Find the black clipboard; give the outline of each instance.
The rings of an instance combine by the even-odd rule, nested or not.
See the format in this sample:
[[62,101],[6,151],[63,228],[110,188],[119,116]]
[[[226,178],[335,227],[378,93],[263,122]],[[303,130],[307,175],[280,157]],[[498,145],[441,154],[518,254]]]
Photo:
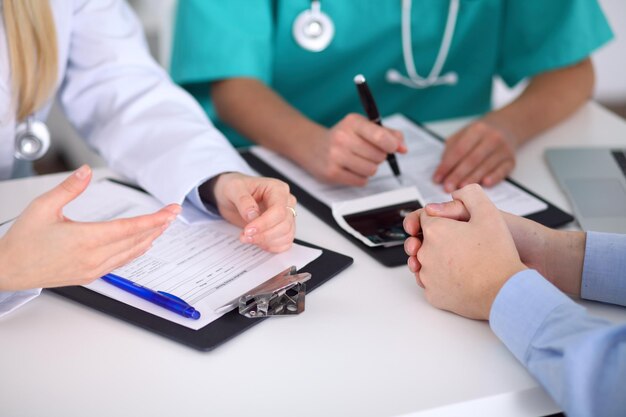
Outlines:
[[[251,319],[240,315],[237,309],[229,312],[201,329],[196,330],[185,327],[81,286],[71,286],[67,287],[51,288],[46,290],[95,309],[175,341],[202,351],[209,351],[268,318]],[[353,263],[353,259],[345,255],[305,242],[296,239],[296,243],[309,247],[322,250],[322,254],[297,272],[309,272],[313,276],[306,283],[307,293],[317,288],[341,272]],[[124,182],[110,179],[111,181],[134,188],[140,191],[145,191],[140,188]],[[298,319],[294,317],[289,319]]]
[[[209,351],[268,318],[253,319],[247,318],[239,314],[237,309],[226,314],[217,320],[198,330],[188,328],[149,313],[81,286],[72,286],[68,287],[52,288],[46,290],[57,294],[163,336],[202,351]],[[353,258],[304,242],[296,240],[301,245],[322,250],[322,254],[316,259],[298,271],[312,273],[311,279],[306,283],[307,293],[315,289],[345,269],[353,263]]]
[[[248,151],[243,151],[242,155],[249,165],[262,175],[279,179],[289,184],[292,193],[297,197],[298,201],[318,217],[355,244],[362,250],[385,266],[392,267],[406,264],[407,258],[402,245],[390,247],[369,247],[342,229],[335,221],[330,207],[320,201],[269,165]],[[559,227],[574,220],[573,216],[565,212],[513,180],[507,178],[506,181],[510,183],[547,204],[547,209],[524,217],[550,227]],[[409,119],[432,136],[443,142],[443,138],[430,130],[420,123]]]

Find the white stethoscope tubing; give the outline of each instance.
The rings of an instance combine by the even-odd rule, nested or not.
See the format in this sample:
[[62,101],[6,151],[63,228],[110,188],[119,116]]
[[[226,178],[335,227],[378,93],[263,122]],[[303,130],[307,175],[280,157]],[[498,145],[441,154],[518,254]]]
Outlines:
[[[401,33],[403,58],[407,74],[404,76],[394,69],[389,69],[386,74],[386,80],[390,83],[400,84],[410,88],[419,89],[441,85],[455,85],[458,81],[458,73],[450,72],[442,75],[441,72],[448,57],[458,18],[460,4],[460,0],[450,0],[447,19],[441,44],[434,65],[426,78],[421,77],[417,72],[412,47],[411,18],[412,0],[402,0]],[[313,52],[323,51],[331,42],[334,35],[334,25],[330,17],[322,12],[319,0],[312,0],[311,7],[298,15],[294,21],[292,32],[296,43],[306,50]],[[314,27],[317,31],[307,30]]]
[[412,0],[402,0],[402,20],[401,24],[402,36],[402,44],[403,56],[408,78],[404,77],[397,71],[393,69],[388,70],[387,75],[387,81],[401,84],[413,88],[424,88],[437,85],[452,85],[457,83],[458,77],[456,73],[452,72],[442,75],[441,74],[442,69],[447,59],[454,34],[459,10],[459,0],[450,0],[449,10],[441,45],[434,64],[427,78],[421,77],[417,72],[412,48],[411,17]]

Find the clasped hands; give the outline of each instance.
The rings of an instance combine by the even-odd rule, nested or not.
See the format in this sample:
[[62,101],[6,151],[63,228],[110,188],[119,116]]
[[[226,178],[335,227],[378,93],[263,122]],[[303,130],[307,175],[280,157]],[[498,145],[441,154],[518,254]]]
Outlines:
[[[423,288],[427,301],[436,307],[456,313],[469,318],[487,320],[494,300],[502,287],[510,277],[527,268],[536,269],[545,276],[549,275],[546,254],[546,249],[552,237],[550,229],[529,220],[501,212],[492,203],[479,185],[472,184],[452,193],[453,201],[441,204],[429,204],[405,217],[404,228],[410,236],[405,242],[405,251],[409,257],[408,262],[409,269],[414,273],[417,283]],[[421,232],[421,241],[417,236]]]

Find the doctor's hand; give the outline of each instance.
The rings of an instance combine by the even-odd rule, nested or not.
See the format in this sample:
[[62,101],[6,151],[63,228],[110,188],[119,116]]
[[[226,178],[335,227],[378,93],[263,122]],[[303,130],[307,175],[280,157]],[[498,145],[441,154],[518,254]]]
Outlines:
[[[586,238],[585,233],[554,230],[533,221],[501,211],[500,214],[506,223],[514,241],[521,260],[526,266],[536,270],[561,290],[569,294],[579,295]],[[449,202],[443,203],[427,204],[424,209],[429,216],[440,217],[462,221],[468,221],[471,216],[461,200],[456,199]],[[416,268],[416,260],[414,256],[421,242],[414,238],[409,238],[405,243],[405,251],[413,256],[409,261],[409,266],[412,271]],[[419,213],[415,212],[405,218],[405,227],[408,232],[415,233],[419,228]]]
[[243,228],[240,238],[241,242],[254,244],[270,252],[283,252],[291,247],[295,236],[295,213],[296,199],[290,192],[287,184],[278,180],[267,178],[253,177],[238,173],[224,173],[203,184],[200,188],[201,195],[210,195],[209,199],[217,208],[222,216],[231,223]]
[[475,122],[464,128],[447,139],[442,159],[433,176],[433,180],[437,183],[442,183],[446,192],[451,192],[468,184],[477,183],[487,187],[493,186],[504,179],[515,168],[515,150],[517,146],[517,139],[504,129],[496,126],[493,122],[484,119]]
[[0,291],[11,291],[35,288],[86,284],[123,265],[146,252],[154,241],[176,217],[180,210],[179,205],[170,205],[153,214],[132,218],[93,223],[75,222],[65,217],[62,212],[64,206],[81,194],[89,184],[92,171],[85,165],[76,171],[55,188],[35,199],[18,218],[0,242]]
[[[491,202],[478,185],[473,184],[455,192],[452,196],[463,204],[469,214],[469,218],[467,222],[429,215],[427,211],[423,209],[405,218],[405,229],[411,236],[405,243],[405,250],[409,256],[409,267],[415,275],[417,281],[425,290],[426,299],[434,306],[469,318],[487,320],[494,300],[504,283],[514,274],[527,268],[520,259],[513,239],[504,220],[499,211]],[[421,230],[423,234],[422,242],[417,239],[417,233]]]
[[326,182],[354,186],[363,186],[367,184],[369,178],[375,174],[380,164],[384,162],[388,153],[406,153],[407,149],[401,132],[391,129],[382,127],[370,121],[363,116],[354,113],[346,116],[332,128],[320,130],[320,134],[310,140],[304,142],[296,161],[317,178]]

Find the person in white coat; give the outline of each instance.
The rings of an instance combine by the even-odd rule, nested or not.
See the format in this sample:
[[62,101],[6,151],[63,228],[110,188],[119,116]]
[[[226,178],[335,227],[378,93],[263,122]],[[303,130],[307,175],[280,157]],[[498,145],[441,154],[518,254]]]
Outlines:
[[284,251],[291,246],[295,231],[295,200],[286,184],[273,179],[257,178],[220,132],[213,127],[193,98],[172,83],[166,72],[150,57],[139,21],[124,0],[0,0],[0,179],[14,178],[30,167],[22,161],[16,162],[16,130],[27,120],[45,120],[54,96],[79,134],[107,160],[111,168],[136,182],[167,206],[152,215],[99,223],[79,223],[63,217],[62,207],[85,190],[91,177],[91,169],[84,165],[57,187],[33,201],[0,240],[0,314],[39,292],[37,288],[88,283],[145,252],[186,204],[193,204],[210,215],[218,213],[230,222],[242,227],[241,240],[274,252]]

